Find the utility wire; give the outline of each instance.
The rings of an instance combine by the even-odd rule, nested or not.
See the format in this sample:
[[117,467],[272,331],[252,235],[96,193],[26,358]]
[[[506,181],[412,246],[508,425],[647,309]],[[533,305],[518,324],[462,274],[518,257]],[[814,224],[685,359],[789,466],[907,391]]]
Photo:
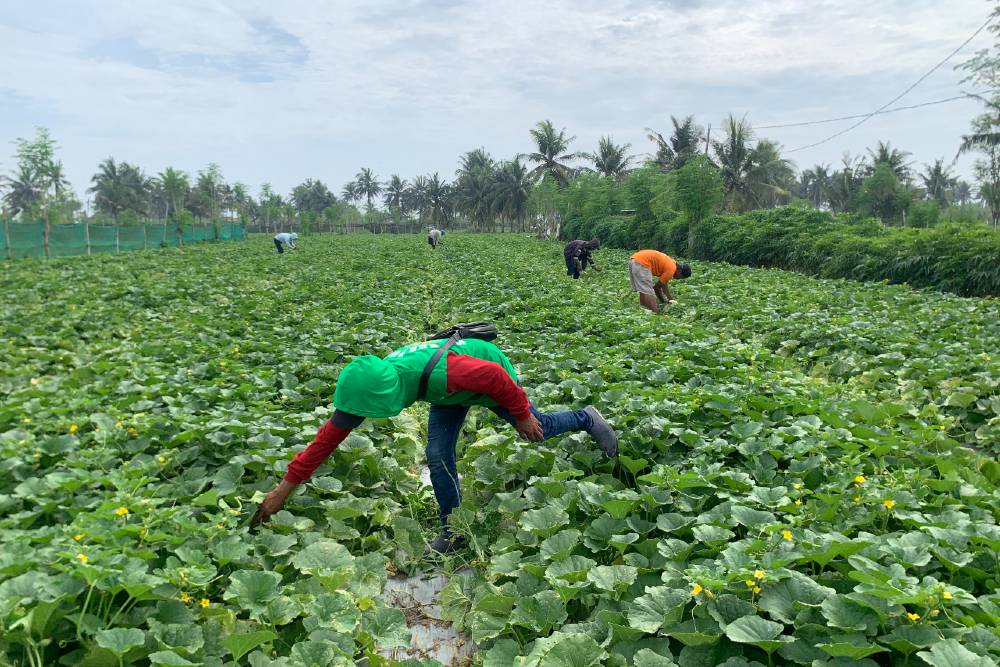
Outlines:
[[754,130],[763,129],[788,128],[824,124],[867,117],[870,115],[881,115],[946,103],[964,99],[969,99],[972,97],[964,94],[958,96],[906,106],[896,107],[881,111],[877,111],[873,114],[861,114],[821,120],[765,125],[754,125]]
[[844,129],[828,137],[817,142],[785,151],[783,153],[792,153],[822,145],[858,127],[874,116],[884,111],[914,89],[967,45],[992,22],[992,15],[971,35],[958,47],[942,60],[935,65],[901,93],[891,100],[874,111],[862,117],[859,121]]

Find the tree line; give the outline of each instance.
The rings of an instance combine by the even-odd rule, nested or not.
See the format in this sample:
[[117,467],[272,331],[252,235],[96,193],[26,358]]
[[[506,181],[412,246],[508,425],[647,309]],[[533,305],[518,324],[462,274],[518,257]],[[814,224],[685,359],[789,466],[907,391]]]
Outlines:
[[[68,182],[53,137],[42,127],[33,138],[15,140],[15,169],[0,178],[1,215],[16,221],[77,222],[84,217],[127,224],[149,219],[174,222],[179,229],[194,221],[240,220],[259,230],[369,227],[375,229],[462,225],[479,230],[539,228],[548,235],[558,229],[560,214],[574,188],[607,191],[590,187],[594,177],[618,186],[638,171],[676,174],[697,157],[698,169],[689,170],[693,206],[737,213],[792,204],[876,218],[885,225],[932,226],[940,220],[958,222],[990,221],[995,229],[1000,223],[1000,47],[998,43],[962,64],[967,81],[988,92],[980,98],[985,112],[974,118],[955,155],[975,153],[974,184],[955,177],[945,156],[918,169],[907,152],[882,141],[862,155],[845,154],[839,165],[819,164],[800,170],[783,155],[780,143],[757,136],[749,120],[731,115],[722,123],[720,136],[713,139],[691,117],[672,117],[667,133],[646,127],[651,150],[643,155],[632,154],[632,145],[616,143],[611,136],[602,136],[593,152],[574,150],[575,138],[545,119],[530,130],[531,151],[497,160],[483,147],[461,154],[458,168],[450,181],[436,173],[405,179],[395,173],[384,179],[365,167],[336,194],[321,180],[309,177],[284,196],[265,182],[255,197],[243,182],[228,183],[215,162],[192,175],[171,166],[150,177],[137,165],[110,157],[100,163],[87,189],[94,206],[85,210]],[[992,12],[994,33],[1000,34],[1000,5]],[[721,191],[718,201],[709,190],[718,179]]]

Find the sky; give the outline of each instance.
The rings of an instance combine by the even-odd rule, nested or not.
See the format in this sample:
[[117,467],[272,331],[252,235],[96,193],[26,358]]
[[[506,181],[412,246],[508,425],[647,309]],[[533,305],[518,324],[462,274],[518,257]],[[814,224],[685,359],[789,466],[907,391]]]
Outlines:
[[[0,174],[13,169],[14,138],[32,136],[36,125],[50,128],[73,186],[82,198],[99,161],[109,156],[136,163],[152,176],[170,165],[193,173],[216,161],[229,182],[243,181],[255,194],[265,181],[284,194],[306,178],[320,178],[336,192],[364,166],[383,178],[434,173],[452,179],[460,153],[479,147],[504,160],[532,149],[529,129],[545,118],[575,137],[571,149],[591,152],[606,134],[641,158],[654,150],[644,127],[668,134],[671,116],[692,115],[715,136],[729,112],[758,125],[814,120],[870,112],[896,96],[965,40],[986,20],[992,4],[981,0],[553,0],[543,2],[419,0],[344,2],[337,0],[34,0],[0,0]],[[858,155],[881,140],[910,152],[917,168],[940,157],[950,161],[980,104],[962,100],[873,118],[859,128],[818,147],[793,152],[852,123],[760,130],[756,134],[780,142],[800,170],[821,162],[836,166],[845,151]],[[972,89],[953,66],[992,42],[987,31],[900,101],[899,106],[943,99]],[[954,169],[969,176],[971,159],[962,157]]]

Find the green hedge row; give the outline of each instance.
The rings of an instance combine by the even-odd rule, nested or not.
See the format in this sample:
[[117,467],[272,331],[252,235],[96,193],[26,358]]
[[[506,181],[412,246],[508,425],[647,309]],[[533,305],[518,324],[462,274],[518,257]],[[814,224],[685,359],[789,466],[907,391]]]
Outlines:
[[688,222],[683,213],[661,212],[654,217],[616,216],[597,218],[571,217],[563,226],[567,238],[600,238],[604,244],[628,248],[653,247],[678,256],[752,266],[781,268],[823,277],[890,282],[956,293],[965,296],[1000,296],[1000,233],[980,225],[943,225],[924,229],[884,227],[874,220],[859,221],[812,209],[788,207],[755,211],[741,215],[716,215],[696,226],[693,252],[688,253]]

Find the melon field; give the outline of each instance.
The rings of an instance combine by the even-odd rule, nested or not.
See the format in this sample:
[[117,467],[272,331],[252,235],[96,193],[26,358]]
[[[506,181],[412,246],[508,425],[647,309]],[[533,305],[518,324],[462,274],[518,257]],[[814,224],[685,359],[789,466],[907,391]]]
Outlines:
[[[438,599],[445,621],[476,641],[475,664],[503,667],[830,665],[990,666],[1000,656],[1000,303],[869,283],[818,280],[786,272],[701,263],[673,290],[680,302],[660,318],[642,310],[627,285],[627,252],[602,249],[596,259],[605,270],[574,282],[565,275],[560,245],[516,235],[454,234],[435,253],[421,236],[304,236],[299,250],[278,256],[270,239],[110,256],[6,263],[0,284],[0,665],[306,666],[387,664],[380,652],[409,645],[408,612],[388,605],[381,594],[388,578],[434,571],[451,577]],[[438,528],[433,493],[420,479],[427,406],[418,404],[394,419],[366,421],[265,526],[250,530],[247,516],[327,418],[338,370],[356,354],[384,354],[458,321],[492,321],[531,398],[544,411],[595,404],[620,433],[621,456],[608,460],[585,433],[529,444],[485,409],[472,409],[459,442],[464,504],[452,517],[469,548],[445,560],[424,555]]]

